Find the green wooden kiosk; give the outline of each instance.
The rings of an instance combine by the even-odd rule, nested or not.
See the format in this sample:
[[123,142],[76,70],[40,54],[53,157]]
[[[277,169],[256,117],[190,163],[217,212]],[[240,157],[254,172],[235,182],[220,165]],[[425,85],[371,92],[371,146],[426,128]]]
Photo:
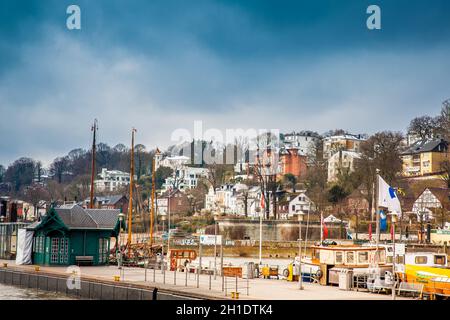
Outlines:
[[29,225],[26,229],[30,231],[34,231],[33,242],[33,263],[41,265],[78,265],[82,264],[99,265],[109,264],[110,240],[111,236],[117,239],[119,232],[120,224],[125,222],[119,221],[120,209],[85,209],[78,205],[64,205],[49,210],[42,220]]

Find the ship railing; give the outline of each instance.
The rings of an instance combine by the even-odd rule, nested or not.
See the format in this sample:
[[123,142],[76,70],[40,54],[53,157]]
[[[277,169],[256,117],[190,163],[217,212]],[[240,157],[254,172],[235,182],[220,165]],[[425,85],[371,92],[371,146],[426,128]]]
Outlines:
[[418,295],[420,299],[423,295],[424,284],[420,283],[412,282],[400,282],[400,284],[397,290],[397,294],[400,295],[403,293],[412,293],[414,297],[416,293]]

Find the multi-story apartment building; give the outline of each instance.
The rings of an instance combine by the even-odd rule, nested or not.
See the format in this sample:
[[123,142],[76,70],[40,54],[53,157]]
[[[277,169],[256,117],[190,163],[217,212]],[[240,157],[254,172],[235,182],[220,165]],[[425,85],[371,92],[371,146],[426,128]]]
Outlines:
[[448,142],[442,139],[434,139],[430,140],[422,140],[414,143],[401,154],[403,165],[403,175],[407,177],[422,176],[438,174],[442,171],[441,166],[444,161],[450,160],[450,156],[448,148]]
[[350,151],[340,150],[333,154],[328,160],[328,182],[336,182],[339,172],[343,173],[344,171],[348,171],[349,173],[354,171],[355,163],[355,159],[360,159],[360,154],[356,152]]
[[319,134],[315,132],[309,131],[305,131],[295,132],[284,134],[282,142],[286,148],[297,148],[301,154],[306,155],[312,154],[314,151],[314,146],[321,138]]
[[174,170],[173,175],[167,178],[166,179],[162,187],[163,190],[174,189],[184,190],[193,188],[197,187],[198,183],[200,179],[208,177],[209,171],[207,168],[203,168],[182,166]]
[[[117,170],[109,170],[106,168],[102,168],[100,175],[100,179],[94,181],[95,186],[97,191],[111,191],[109,192],[115,191],[125,186],[129,185],[130,181],[130,173],[124,172]],[[136,175],[135,178],[136,180]]]
[[323,148],[324,158],[327,159],[340,150],[350,151],[355,152],[360,152],[360,144],[366,140],[364,136],[362,135],[342,134],[344,135],[336,135],[323,138]]
[[307,165],[307,156],[301,152],[299,148],[295,147],[291,147],[284,149],[280,150],[279,161],[279,168],[277,176],[279,178],[286,174],[291,174],[299,178],[306,173]]

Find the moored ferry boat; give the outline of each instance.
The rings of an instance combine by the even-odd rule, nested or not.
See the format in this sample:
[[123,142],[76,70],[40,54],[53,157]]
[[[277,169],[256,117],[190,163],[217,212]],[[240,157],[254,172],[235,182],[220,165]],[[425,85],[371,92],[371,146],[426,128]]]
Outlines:
[[400,279],[405,282],[423,284],[423,293],[442,295],[450,298],[450,267],[448,266],[448,262],[446,254],[442,254],[430,252],[412,252],[405,254],[404,272],[400,274]]
[[[302,274],[306,274],[313,278],[316,277],[322,285],[339,284],[339,272],[351,271],[353,275],[374,273],[375,268],[377,273],[382,273],[386,271],[392,270],[392,255],[389,245],[379,245],[377,246],[367,245],[337,244],[325,245],[311,245],[312,257],[302,257]],[[295,265],[299,262],[296,256]]]

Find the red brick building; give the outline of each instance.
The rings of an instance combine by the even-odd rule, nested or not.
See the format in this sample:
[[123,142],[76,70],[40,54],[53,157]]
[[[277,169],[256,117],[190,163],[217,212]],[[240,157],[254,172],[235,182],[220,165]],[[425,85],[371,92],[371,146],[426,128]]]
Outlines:
[[307,156],[300,153],[298,148],[293,147],[291,148],[285,149],[280,152],[280,159],[279,164],[280,162],[279,178],[286,174],[291,174],[297,177],[297,178],[301,178],[306,172],[307,166]]
[[187,214],[190,210],[190,204],[187,195],[179,190],[175,190],[171,191],[167,191],[163,194],[157,197],[157,209],[159,214],[163,213],[168,214],[168,209],[167,205],[169,202],[170,210],[170,214]]

